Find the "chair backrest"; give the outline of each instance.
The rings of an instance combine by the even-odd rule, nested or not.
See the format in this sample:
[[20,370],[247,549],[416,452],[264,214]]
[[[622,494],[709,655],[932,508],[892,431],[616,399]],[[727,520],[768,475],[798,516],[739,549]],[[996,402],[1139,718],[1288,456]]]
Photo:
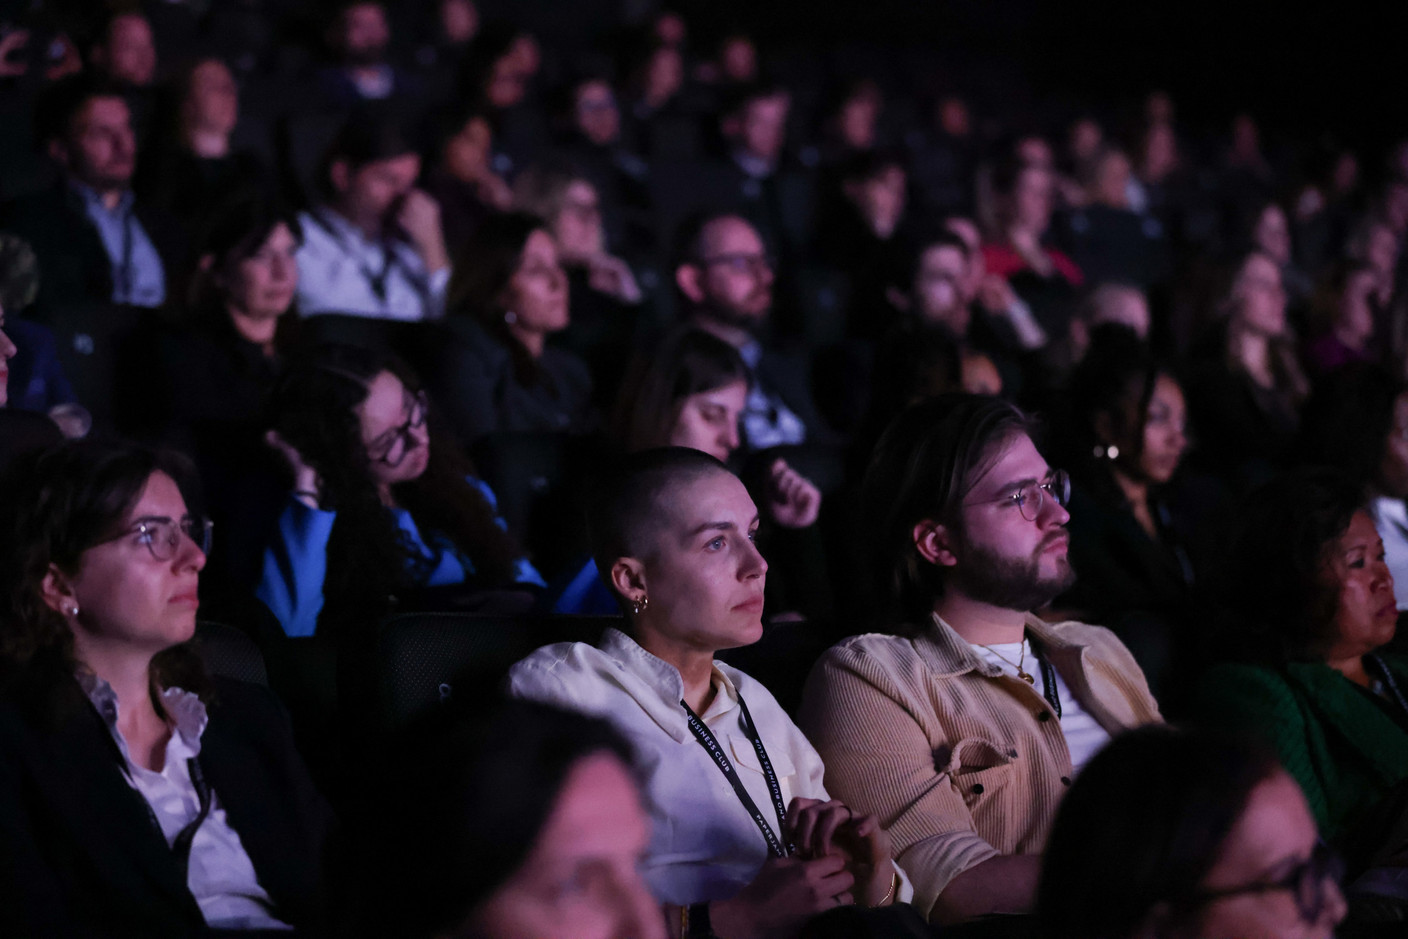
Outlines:
[[608,626],[621,623],[618,617],[511,617],[429,612],[396,614],[384,621],[378,633],[376,663],[379,719],[385,729],[395,728],[429,707],[452,698],[458,688],[475,693],[499,687],[511,666],[540,646],[559,641],[595,641]]
[[214,675],[269,686],[269,678],[263,654],[252,638],[238,628],[226,624],[202,620],[197,626],[197,647],[208,670]]

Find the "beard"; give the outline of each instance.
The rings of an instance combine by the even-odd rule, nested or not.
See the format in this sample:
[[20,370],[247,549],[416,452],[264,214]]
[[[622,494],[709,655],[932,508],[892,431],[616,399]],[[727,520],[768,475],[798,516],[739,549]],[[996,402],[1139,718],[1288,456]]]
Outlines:
[[969,541],[966,535],[961,535],[957,553],[962,561],[955,582],[967,597],[999,608],[1028,612],[1044,607],[1074,584],[1077,575],[1067,558],[1059,558],[1057,573],[1051,577],[1041,577],[1041,553],[1061,532],[1054,532],[1043,541],[1031,555],[1020,557],[1002,555],[995,550]]

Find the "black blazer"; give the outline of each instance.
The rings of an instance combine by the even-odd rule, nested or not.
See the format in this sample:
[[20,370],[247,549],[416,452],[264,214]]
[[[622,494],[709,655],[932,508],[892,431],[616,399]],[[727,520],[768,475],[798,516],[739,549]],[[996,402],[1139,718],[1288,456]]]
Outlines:
[[[12,202],[0,212],[0,228],[25,238],[34,250],[40,266],[39,309],[41,316],[50,310],[88,302],[110,303],[113,285],[111,265],[96,228],[90,223],[81,199],[64,180],[56,186]],[[161,259],[170,297],[172,284],[177,283],[190,254],[180,228],[168,215],[138,200],[133,210]]]
[[[108,730],[75,684],[63,693],[80,696],[63,720],[46,719],[12,682],[0,700],[0,935],[32,937],[181,937],[206,935],[209,931],[162,835],[154,828],[143,798],[128,785]],[[322,848],[332,820],[295,750],[287,719],[273,693],[261,686],[219,678],[202,742],[201,765],[280,917],[306,935],[317,933],[322,919],[321,880]]]

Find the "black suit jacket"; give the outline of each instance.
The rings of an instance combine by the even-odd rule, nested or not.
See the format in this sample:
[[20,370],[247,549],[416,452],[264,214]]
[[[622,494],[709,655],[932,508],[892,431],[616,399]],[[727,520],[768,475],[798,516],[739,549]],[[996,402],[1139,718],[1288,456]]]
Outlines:
[[[155,828],[142,797],[128,785],[107,728],[74,683],[75,706],[59,721],[44,717],[13,683],[0,703],[0,935],[32,937],[199,937],[209,931],[162,835]],[[321,921],[322,847],[332,820],[294,748],[285,714],[271,692],[260,686],[218,678],[200,755],[201,765],[280,917],[305,935],[317,932]]]
[[[110,303],[113,288],[111,264],[96,228],[90,223],[80,196],[62,179],[57,186],[12,202],[0,214],[0,229],[22,236],[33,247],[41,268],[37,315],[42,316],[51,310],[89,302]],[[170,285],[176,282],[189,257],[180,228],[169,216],[137,200],[134,211],[162,261],[170,297]]]

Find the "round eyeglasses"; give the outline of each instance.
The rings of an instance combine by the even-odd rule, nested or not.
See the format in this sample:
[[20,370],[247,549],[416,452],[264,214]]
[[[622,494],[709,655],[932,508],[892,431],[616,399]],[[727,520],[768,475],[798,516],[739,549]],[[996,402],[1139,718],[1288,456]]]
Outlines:
[[174,558],[178,552],[181,535],[185,535],[205,554],[209,555],[212,543],[213,521],[187,515],[178,520],[167,517],[152,517],[140,519],[133,527],[107,541],[117,541],[130,537],[147,547],[154,558],[160,561],[168,561]]
[[1188,899],[1188,905],[1199,906],[1225,898],[1284,890],[1290,892],[1303,922],[1310,924],[1317,923],[1325,909],[1328,897],[1327,884],[1338,884],[1344,873],[1344,864],[1341,858],[1321,841],[1313,848],[1309,858],[1289,871],[1286,876],[1275,881],[1259,882],[1236,887],[1195,892]]
[[412,398],[407,419],[401,425],[384,433],[368,445],[368,456],[374,462],[379,462],[393,468],[398,467],[410,451],[411,431],[425,425],[428,408],[428,398],[423,390]]
[[1050,477],[1046,481],[1038,482],[1033,481],[1022,485],[1014,491],[994,499],[978,500],[967,504],[973,505],[988,504],[1009,504],[1016,507],[1024,519],[1034,522],[1038,519],[1046,498],[1050,498],[1057,506],[1066,507],[1070,499],[1070,479],[1065,470],[1051,470]]

